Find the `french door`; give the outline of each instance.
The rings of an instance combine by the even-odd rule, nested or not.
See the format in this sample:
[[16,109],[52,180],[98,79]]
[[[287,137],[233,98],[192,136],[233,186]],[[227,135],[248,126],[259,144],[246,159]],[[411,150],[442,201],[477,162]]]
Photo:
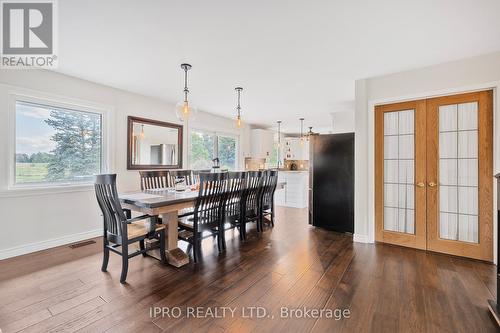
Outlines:
[[491,261],[493,252],[492,241],[493,185],[492,151],[493,140],[492,91],[486,91],[378,106],[375,110],[375,169],[376,241]]

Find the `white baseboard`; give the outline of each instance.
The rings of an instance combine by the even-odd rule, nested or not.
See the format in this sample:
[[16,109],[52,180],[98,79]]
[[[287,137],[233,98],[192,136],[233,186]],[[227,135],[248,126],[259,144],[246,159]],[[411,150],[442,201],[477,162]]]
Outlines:
[[47,249],[80,241],[100,236],[102,236],[103,232],[102,229],[98,229],[75,234],[60,237],[39,242],[26,244],[10,248],[0,250],[0,260],[22,255],[38,251]]
[[372,243],[367,235],[358,234],[354,234],[353,236],[353,240],[354,242],[365,243]]

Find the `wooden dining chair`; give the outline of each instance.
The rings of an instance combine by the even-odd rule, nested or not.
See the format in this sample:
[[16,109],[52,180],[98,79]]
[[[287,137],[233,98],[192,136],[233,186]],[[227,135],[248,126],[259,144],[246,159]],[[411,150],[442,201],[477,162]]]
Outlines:
[[[103,261],[101,270],[106,272],[109,259],[109,255],[110,251],[119,254],[122,258],[122,270],[120,280],[121,284],[126,281],[128,270],[128,260],[140,254],[145,257],[147,250],[143,241],[147,238],[157,236],[160,241],[160,250],[162,263],[166,263],[165,246],[165,225],[156,225],[155,218],[148,215],[144,215],[134,218],[127,218],[122,209],[118,196],[116,188],[116,174],[104,174],[95,176],[94,186],[97,200],[103,215],[103,224],[104,228],[103,241]],[[129,253],[129,245],[138,241],[141,248],[133,253]],[[149,219],[148,223],[138,222]],[[116,248],[121,247],[121,251]]]
[[246,171],[246,188],[243,196],[244,204],[242,207],[243,210],[242,215],[244,219],[242,227],[244,235],[246,235],[246,224],[252,222],[256,222],[257,227],[257,231],[261,231],[261,227],[259,222],[260,218],[260,208],[261,196],[263,177],[263,171]]
[[[224,196],[226,192],[227,184],[227,173],[200,173],[200,187],[195,204],[193,215],[180,218],[178,225],[181,230],[179,233],[179,239],[186,241],[193,247],[193,259],[195,263],[199,261],[201,253],[201,239],[212,236],[217,237],[218,248],[219,252],[223,250],[222,243],[222,239],[223,228],[221,228],[221,222],[223,210]],[[204,235],[205,231],[207,235]]]
[[264,174],[262,189],[261,193],[260,212],[260,225],[261,231],[263,228],[263,223],[264,217],[269,216],[270,218],[270,225],[274,227],[274,218],[275,214],[274,201],[274,196],[277,185],[278,175],[278,170],[267,170]]
[[195,184],[199,184],[200,182],[200,176],[199,178],[200,173],[210,173],[211,171],[211,169],[203,169],[199,170],[194,170],[192,171],[193,175],[193,180]]
[[[224,208],[222,224],[224,231],[235,228],[238,228],[241,241],[245,239],[244,216],[242,215],[243,209],[241,208],[243,204],[243,196],[246,186],[246,172],[228,172],[228,181],[226,195],[224,201]],[[222,233],[222,241],[223,249],[225,249],[225,233]]]
[[153,189],[158,189],[172,187],[170,175],[168,170],[155,170],[153,171],[139,171],[140,179],[141,191]]
[[187,186],[191,186],[191,185],[195,184],[193,177],[193,175],[192,170],[169,170],[172,187],[173,186],[175,186],[175,182],[177,178],[184,178]]

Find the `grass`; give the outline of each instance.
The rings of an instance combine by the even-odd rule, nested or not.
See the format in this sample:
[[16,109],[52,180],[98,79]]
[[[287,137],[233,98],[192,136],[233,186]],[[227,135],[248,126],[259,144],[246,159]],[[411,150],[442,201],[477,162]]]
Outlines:
[[41,182],[45,181],[45,179],[48,173],[48,163],[16,163],[16,183],[24,183]]

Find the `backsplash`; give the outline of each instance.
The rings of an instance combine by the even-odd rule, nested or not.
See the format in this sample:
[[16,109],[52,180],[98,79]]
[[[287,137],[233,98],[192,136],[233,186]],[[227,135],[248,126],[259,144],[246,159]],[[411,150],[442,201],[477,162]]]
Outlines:
[[[288,170],[293,170],[291,169],[298,170],[308,170],[309,168],[309,161],[307,160],[285,160],[283,169]],[[295,164],[295,169],[294,167]]]
[[246,157],[245,160],[245,170],[248,171],[258,171],[259,169],[263,169],[267,167],[266,159],[262,158],[256,158]]

